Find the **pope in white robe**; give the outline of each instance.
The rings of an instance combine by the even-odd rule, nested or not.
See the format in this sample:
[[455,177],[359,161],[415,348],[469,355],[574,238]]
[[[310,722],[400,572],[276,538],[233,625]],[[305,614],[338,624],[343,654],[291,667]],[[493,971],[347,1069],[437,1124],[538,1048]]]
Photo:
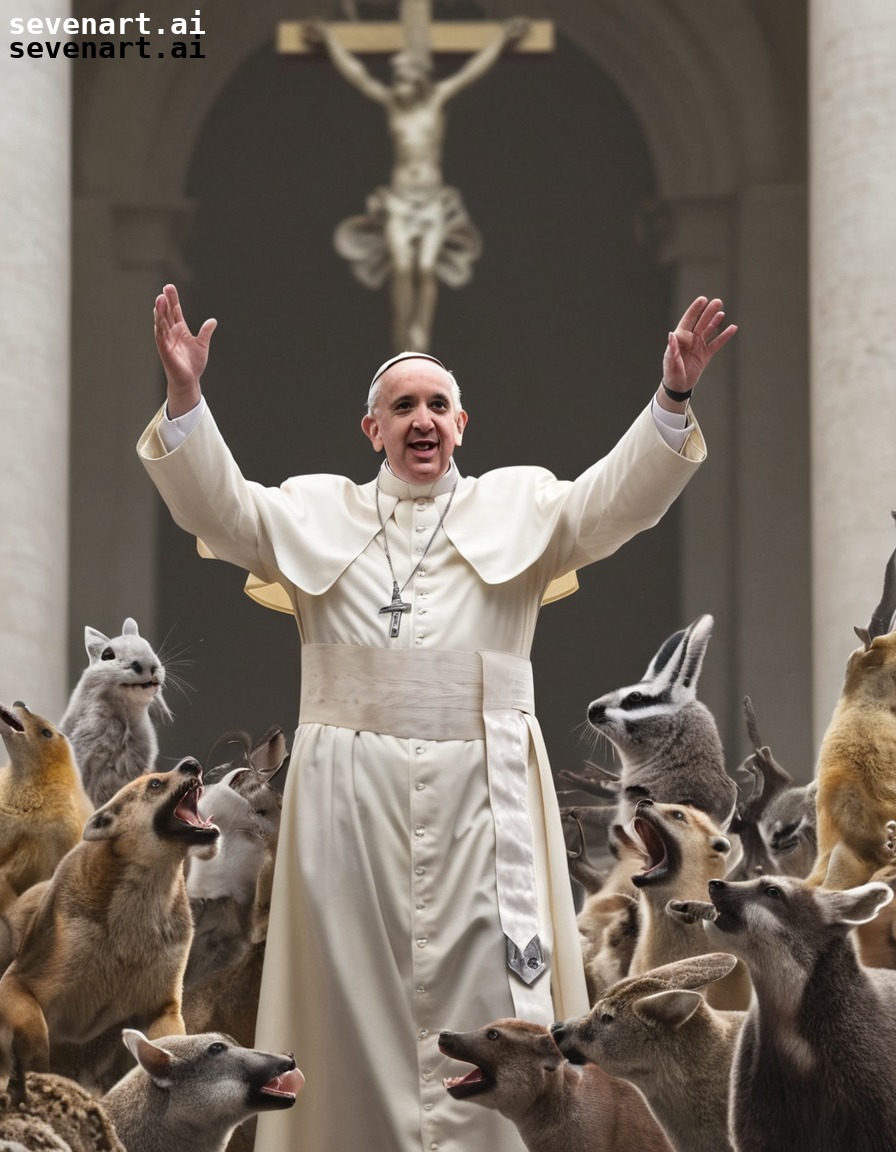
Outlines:
[[295,477],[272,489],[244,480],[216,426],[199,388],[214,321],[190,334],[172,285],[156,301],[156,337],[168,381],[168,402],[140,439],[140,455],[178,524],[198,536],[211,554],[247,569],[254,596],[294,612],[302,644],[302,702],[284,798],[256,1043],[267,1050],[292,1050],[306,1084],[294,1109],[261,1117],[256,1148],[264,1152],[523,1152],[515,1126],[495,1112],[449,1096],[441,1080],[470,1071],[439,1054],[439,1030],[470,1030],[505,1015],[547,1022],[587,1011],[584,977],[555,792],[532,704],[528,659],[540,605],[577,568],[606,556],[662,516],[705,456],[703,441],[686,404],[702,369],[736,329],[722,326],[721,301],[696,300],[669,339],[660,392],[611,452],[574,481],[560,481],[542,468],[504,468],[475,479],[461,476],[452,458],[467,421],[452,376],[432,357],[406,354],[390,361],[376,376],[364,432],[387,456],[375,480],[360,486],[336,475]]

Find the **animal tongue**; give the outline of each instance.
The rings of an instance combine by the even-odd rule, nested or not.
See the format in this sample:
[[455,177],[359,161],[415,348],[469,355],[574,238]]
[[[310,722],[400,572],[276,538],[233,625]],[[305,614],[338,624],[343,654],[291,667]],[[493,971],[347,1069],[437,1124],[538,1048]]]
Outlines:
[[304,1085],[304,1076],[299,1069],[295,1068],[274,1078],[262,1087],[261,1091],[271,1095],[295,1097]]

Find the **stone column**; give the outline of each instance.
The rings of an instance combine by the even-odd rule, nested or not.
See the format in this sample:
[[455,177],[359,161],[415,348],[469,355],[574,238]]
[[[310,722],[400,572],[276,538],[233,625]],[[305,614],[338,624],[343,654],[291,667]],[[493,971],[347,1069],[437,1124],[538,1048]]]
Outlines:
[[814,720],[816,742],[820,739],[840,691],[846,658],[857,643],[852,626],[866,624],[880,596],[885,561],[896,542],[890,510],[896,507],[896,198],[896,86],[892,69],[896,54],[896,7],[891,0],[810,0],[810,200],[812,513]]
[[[18,699],[52,719],[58,719],[67,697],[66,645],[68,543],[70,87],[72,66],[62,59],[11,58],[8,46],[17,39],[27,43],[30,37],[9,35],[4,42],[5,59],[0,75],[0,154],[3,158],[3,176],[0,182],[0,232],[4,249],[0,265],[0,450],[2,562],[0,566],[0,700],[7,704]],[[0,0],[3,28],[10,29],[10,19],[34,14],[9,0]],[[53,15],[68,16],[68,3],[52,6]]]

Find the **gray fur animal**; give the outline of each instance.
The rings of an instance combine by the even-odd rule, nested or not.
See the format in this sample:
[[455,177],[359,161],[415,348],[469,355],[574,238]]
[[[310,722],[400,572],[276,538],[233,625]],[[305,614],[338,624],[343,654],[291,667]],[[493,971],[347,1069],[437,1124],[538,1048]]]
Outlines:
[[561,1051],[573,1062],[593,1061],[609,1074],[632,1083],[640,1090],[678,1152],[728,1152],[732,1147],[728,1135],[728,1103],[730,1072],[736,1043],[746,1013],[711,1009],[700,990],[725,977],[735,966],[736,957],[722,953],[709,953],[668,964],[618,982],[599,999],[588,1016],[555,1024],[551,1031]]
[[71,742],[87,794],[96,807],[104,805],[124,784],[155,769],[159,745],[152,716],[170,719],[170,712],[161,693],[166,679],[164,666],[148,642],[140,636],[136,622],[130,617],[124,621],[121,635],[111,639],[92,627],[85,627],[85,646],[90,660],[74,688],[59,726]]
[[638,799],[647,798],[660,802],[687,804],[705,811],[724,829],[732,816],[737,796],[736,783],[726,774],[724,753],[715,721],[709,710],[696,698],[696,687],[713,625],[712,615],[702,615],[687,628],[670,636],[652,659],[639,682],[604,694],[591,702],[587,715],[590,726],[613,744],[621,761],[621,775],[617,778],[604,769],[605,780],[619,795],[618,823],[630,819]]
[[292,1107],[305,1079],[291,1054],[274,1054],[241,1047],[223,1033],[166,1036],[152,1042],[137,1030],[125,1029],[121,1035],[139,1065],[118,1082],[101,1100],[128,1152],[223,1152],[236,1126],[259,1111],[281,1110]]
[[439,1049],[449,1057],[476,1065],[474,1070],[463,1076],[446,1079],[443,1084],[455,1099],[471,1101],[496,1110],[515,1123],[529,1152],[670,1152],[669,1142],[637,1091],[622,1081],[614,1080],[595,1065],[573,1066],[560,1052],[545,1026],[515,1019],[501,1019],[470,1033],[440,1032]]
[[783,874],[805,877],[810,873],[816,854],[816,786],[814,780],[805,785],[797,785],[787,771],[777,763],[769,747],[762,742],[751,700],[745,696],[744,705],[746,725],[754,750],[740,766],[740,772],[752,778],[752,791],[738,804],[736,813],[729,826],[729,831],[738,835],[743,848],[743,859],[738,867],[729,872],[728,878],[733,880],[748,879],[761,874]]
[[220,851],[213,857],[188,861],[187,886],[194,923],[194,936],[184,981],[185,988],[193,987],[212,974],[235,964],[250,947],[251,923],[258,878],[270,848],[277,843],[283,796],[270,783],[287,759],[286,739],[281,728],[273,727],[253,746],[246,733],[232,734],[243,746],[240,755],[229,764],[210,771],[215,780],[207,784],[199,801],[199,814],[213,820],[221,830]]
[[737,1152],[799,1152],[892,1151],[896,1126],[896,971],[862,967],[849,934],[855,926],[871,920],[894,898],[892,888],[878,881],[847,890],[817,890],[798,878],[769,876],[741,882],[714,880],[709,885],[710,903],[695,904],[691,910],[703,916],[711,944],[741,957],[750,969],[755,995],[745,1020],[732,1068],[731,1123]]

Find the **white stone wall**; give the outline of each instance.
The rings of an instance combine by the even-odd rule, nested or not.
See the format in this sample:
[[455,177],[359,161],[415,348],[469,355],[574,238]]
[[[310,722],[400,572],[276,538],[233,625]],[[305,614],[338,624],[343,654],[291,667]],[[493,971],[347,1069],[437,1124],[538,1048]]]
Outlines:
[[[63,60],[14,59],[8,56],[10,18],[32,15],[10,0],[0,0],[1,24],[5,31],[3,67],[0,71],[0,155],[3,167],[0,182],[0,538],[0,699],[5,703],[20,699],[37,712],[58,720],[66,698],[65,648],[68,604],[68,532],[70,113],[71,66]],[[68,3],[52,5],[53,15],[68,16]]]

